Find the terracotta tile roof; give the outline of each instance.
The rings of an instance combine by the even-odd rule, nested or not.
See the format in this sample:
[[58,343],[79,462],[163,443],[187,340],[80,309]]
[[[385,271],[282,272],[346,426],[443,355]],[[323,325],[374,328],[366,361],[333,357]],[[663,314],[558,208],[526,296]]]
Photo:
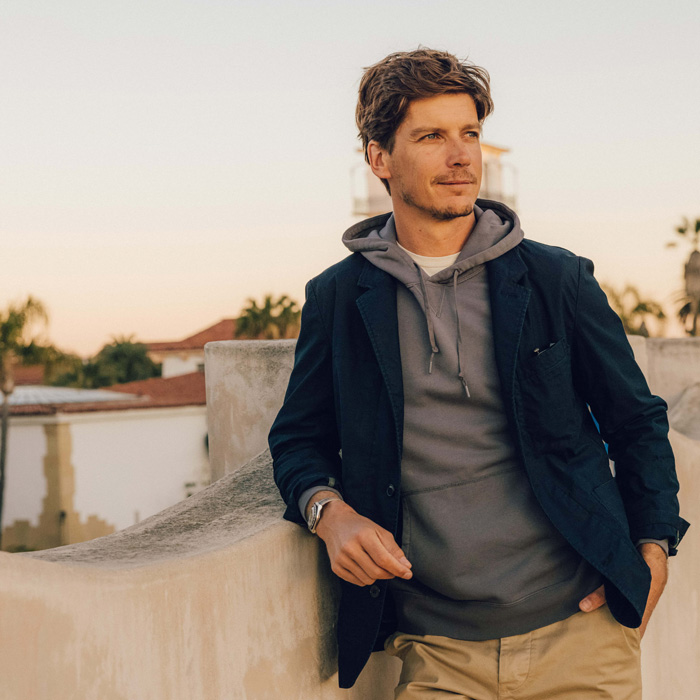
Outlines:
[[206,405],[205,378],[201,371],[187,374],[166,378],[155,378],[110,386],[107,390],[135,395],[138,398],[107,401],[78,403],[20,405],[11,407],[11,416],[27,415],[50,415],[58,413],[76,413],[91,412],[202,405]]
[[166,378],[160,377],[109,386],[109,391],[116,391],[148,398],[153,401],[161,402],[177,400],[180,405],[202,405],[206,404],[205,381],[205,376],[203,372],[194,372]]
[[146,343],[147,347],[149,351],[169,351],[202,349],[207,342],[234,339],[234,335],[236,324],[236,319],[224,319],[213,325],[180,341],[150,342]]
[[14,380],[16,386],[36,385],[40,385],[43,383],[44,375],[44,369],[43,365],[31,365],[27,366],[19,365],[14,368]]

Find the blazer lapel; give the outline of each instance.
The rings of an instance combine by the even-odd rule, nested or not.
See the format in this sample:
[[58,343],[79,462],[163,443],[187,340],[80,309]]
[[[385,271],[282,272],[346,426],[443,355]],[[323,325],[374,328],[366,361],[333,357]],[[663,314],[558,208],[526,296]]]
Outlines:
[[356,303],[364,323],[384,381],[389,397],[395,424],[399,455],[401,454],[403,437],[403,383],[401,366],[396,299],[396,281],[387,273],[375,267],[365,259],[363,269],[358,279],[358,286],[366,289],[357,299]]
[[510,414],[515,416],[514,385],[518,351],[526,312],[531,292],[526,283],[527,266],[523,263],[517,247],[488,263],[487,263],[495,355],[504,401],[504,405]]

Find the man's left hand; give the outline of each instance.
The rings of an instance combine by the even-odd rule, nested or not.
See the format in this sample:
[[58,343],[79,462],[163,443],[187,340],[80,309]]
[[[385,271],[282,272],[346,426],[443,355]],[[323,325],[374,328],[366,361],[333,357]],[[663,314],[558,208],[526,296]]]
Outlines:
[[[668,573],[667,555],[659,545],[652,543],[644,543],[639,546],[639,550],[650,570],[652,578],[651,585],[643,618],[640,627],[640,638],[643,636],[652,613],[666,585]],[[606,601],[604,586],[600,587],[584,598],[578,605],[583,612],[590,612],[602,606]]]

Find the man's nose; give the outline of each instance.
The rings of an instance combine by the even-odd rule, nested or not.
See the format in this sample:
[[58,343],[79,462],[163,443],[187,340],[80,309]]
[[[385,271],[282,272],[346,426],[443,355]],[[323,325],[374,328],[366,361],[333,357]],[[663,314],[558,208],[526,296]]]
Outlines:
[[448,150],[447,157],[449,167],[462,166],[467,166],[471,164],[471,157],[468,146],[462,139],[451,139],[448,143]]

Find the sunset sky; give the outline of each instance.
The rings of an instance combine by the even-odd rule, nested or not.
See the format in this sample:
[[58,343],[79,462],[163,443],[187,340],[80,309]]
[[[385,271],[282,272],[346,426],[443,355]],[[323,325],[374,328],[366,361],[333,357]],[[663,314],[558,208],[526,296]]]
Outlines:
[[114,335],[134,335],[141,340],[175,340],[239,312],[247,297],[286,293],[302,301],[305,281],[346,254],[339,238],[351,223],[351,171],[358,162],[354,107],[361,70],[393,51],[429,46],[467,57],[490,70],[496,110],[485,126],[485,140],[512,149],[506,158],[518,172],[517,210],[527,237],[565,247],[595,260],[598,279],[620,286],[630,281],[673,313],[687,248],[665,249],[682,217],[700,218],[700,2],[532,0],[528,1],[296,0],[119,0],[0,0],[0,242],[0,308],[31,293],[47,305],[51,319],[47,337],[64,349],[91,355]]

